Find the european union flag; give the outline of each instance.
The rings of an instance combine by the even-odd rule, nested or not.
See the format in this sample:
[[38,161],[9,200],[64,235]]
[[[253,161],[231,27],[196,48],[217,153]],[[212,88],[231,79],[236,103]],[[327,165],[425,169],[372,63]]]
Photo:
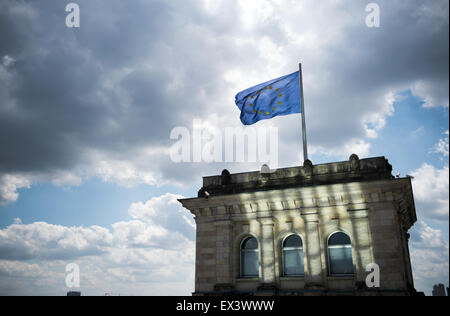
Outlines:
[[276,79],[274,79],[260,84],[238,93],[235,98],[235,102],[241,111],[240,120],[245,125],[252,125],[260,120],[272,118],[279,115],[286,115],[296,113],[301,113],[300,94],[299,71]]

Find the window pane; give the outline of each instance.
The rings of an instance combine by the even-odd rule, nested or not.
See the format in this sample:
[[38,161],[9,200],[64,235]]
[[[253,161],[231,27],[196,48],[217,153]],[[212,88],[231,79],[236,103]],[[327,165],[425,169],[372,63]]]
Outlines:
[[257,238],[251,237],[247,239],[243,242],[242,249],[257,249],[258,247],[258,243],[256,239]]
[[289,275],[304,275],[304,262],[303,253],[302,249],[295,249],[293,250],[284,250],[284,274],[288,276]]
[[333,234],[329,239],[328,244],[329,246],[334,245],[351,245],[351,242],[349,237],[347,234],[340,232]]
[[256,251],[247,251],[243,250],[241,255],[242,265],[241,270],[242,268],[242,276],[245,277],[258,277],[259,273],[258,272],[258,252]]
[[330,270],[331,274],[353,274],[352,251],[351,247],[337,247],[335,248],[329,248]]
[[301,238],[297,235],[292,235],[287,238],[286,238],[284,242],[284,246],[282,247],[302,247],[302,242]]

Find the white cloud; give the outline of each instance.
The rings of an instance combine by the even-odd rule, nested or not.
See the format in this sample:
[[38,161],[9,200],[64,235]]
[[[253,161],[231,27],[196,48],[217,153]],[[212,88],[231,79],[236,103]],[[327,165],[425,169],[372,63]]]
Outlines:
[[168,193],[162,196],[154,198],[144,203],[140,202],[134,203],[130,206],[129,213],[133,218],[142,220],[148,223],[158,223],[166,227],[173,225],[178,228],[182,227],[190,229],[195,225],[192,219],[186,217],[186,211],[182,208],[177,200],[183,198],[181,195],[176,195]]
[[448,240],[445,239],[443,231],[438,229],[434,229],[429,226],[423,221],[419,221],[414,227],[412,237],[410,243],[410,249],[411,259],[415,281],[415,287],[426,292],[429,295],[434,284],[448,281],[449,275],[449,245]]
[[122,186],[129,187],[133,186],[140,183],[144,183],[150,185],[157,185],[157,180],[152,172],[148,172],[143,170],[140,170],[134,166],[132,162],[126,161],[121,161],[101,160],[95,167],[95,174],[99,175],[104,181],[117,183]]
[[97,150],[86,150],[85,154],[85,158],[88,162],[87,168],[84,169],[85,178],[95,177],[99,177],[107,182],[112,182],[125,187],[130,187],[141,184],[161,186],[167,183],[162,177],[158,169],[158,162],[162,160],[169,160],[169,147],[148,146],[144,146],[122,153],[114,153]]
[[449,209],[449,172],[448,165],[440,169],[426,163],[424,163],[421,167],[411,173],[414,177],[413,184],[417,216],[419,220],[412,229],[411,234],[410,250],[416,289],[417,288],[424,291],[430,296],[433,284],[441,283],[448,279],[449,263],[449,254],[448,231],[446,236],[445,230],[431,227],[429,221],[438,225],[443,224],[448,227]]
[[158,242],[166,238],[170,237],[169,232],[163,227],[159,225],[153,225],[151,226],[141,221],[129,221],[127,222],[119,222],[112,225],[113,227],[115,239],[121,244],[128,245],[143,247],[154,247],[158,246]]
[[67,227],[59,225],[54,225],[43,222],[36,222],[31,224],[13,224],[0,231],[0,259],[6,258],[24,260],[34,258],[44,260],[66,259],[76,257],[80,257],[89,255],[100,254],[105,251],[112,241],[112,235],[107,229],[99,226],[92,226],[87,228],[81,227]]
[[4,55],[2,59],[2,62],[3,66],[7,68],[8,67],[14,64],[16,61],[15,59],[7,55]]
[[33,278],[42,277],[42,273],[44,272],[40,269],[39,265],[35,264],[24,263],[15,261],[0,261],[0,276],[8,275],[9,276],[14,277]]
[[424,218],[443,220],[448,222],[449,210],[449,169],[447,165],[441,169],[438,169],[431,165],[424,163],[420,168],[412,172],[411,175],[414,176],[413,183],[413,189],[416,202],[416,208],[420,216]]
[[410,136],[414,138],[416,138],[419,134],[423,133],[425,128],[423,127],[425,126],[421,126],[419,127],[410,133]]
[[414,246],[418,248],[448,248],[448,241],[444,237],[444,235],[442,231],[438,229],[434,229],[427,225],[424,221],[420,220],[416,225],[416,229],[418,233],[418,239],[413,241]]
[[2,205],[11,202],[16,201],[19,195],[17,190],[21,188],[30,188],[31,182],[26,178],[22,176],[18,175],[4,174],[0,174],[0,205]]
[[13,223],[16,224],[22,224],[22,220],[19,218],[14,218]]
[[82,178],[73,172],[59,170],[41,174],[32,173],[16,174],[0,174],[0,205],[4,205],[16,201],[19,196],[18,190],[24,188],[30,189],[35,182],[50,182],[56,186],[64,187],[71,186],[79,186],[82,182]]
[[41,222],[23,224],[18,220],[13,224],[0,230],[0,285],[7,281],[13,285],[8,287],[0,286],[0,294],[31,294],[42,293],[55,295],[62,294],[68,290],[62,286],[65,279],[64,271],[66,264],[74,262],[80,266],[81,289],[85,294],[100,295],[107,292],[112,292],[133,295],[189,295],[194,286],[195,227],[191,215],[175,200],[181,196],[168,193],[162,196],[153,198],[145,202],[134,203],[130,206],[129,213],[133,220],[114,223],[111,230],[101,226],[79,227],[69,227]]
[[417,96],[421,98],[424,102],[423,107],[427,108],[436,107],[449,107],[448,88],[444,86],[444,83],[438,83],[436,87],[436,83],[426,82],[422,80],[415,82],[411,89],[412,93]]
[[145,202],[132,203],[128,211],[133,220],[113,224],[114,236],[119,244],[131,245],[135,247],[157,247],[167,249],[182,249],[194,239],[194,231],[195,225],[193,219],[181,206],[177,199],[182,198],[182,196],[168,193],[159,197],[155,197],[150,200]]
[[443,134],[447,136],[439,140],[438,143],[434,146],[433,151],[435,153],[443,155],[443,157],[442,159],[449,156],[449,132],[448,130]]
[[369,155],[370,149],[370,143],[362,140],[354,139],[353,141],[345,144],[342,148],[338,149],[329,149],[321,147],[315,146],[311,148],[311,154],[324,154],[330,156],[340,157],[343,159],[347,159],[352,154],[356,154],[360,157],[365,157]]

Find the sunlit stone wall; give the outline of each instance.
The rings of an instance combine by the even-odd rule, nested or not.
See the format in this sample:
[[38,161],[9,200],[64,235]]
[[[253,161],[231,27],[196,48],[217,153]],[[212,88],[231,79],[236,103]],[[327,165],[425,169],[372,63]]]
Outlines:
[[[392,178],[389,163],[382,157],[359,160],[355,154],[348,161],[314,166],[308,160],[303,167],[282,169],[272,174],[251,173],[234,175],[225,172],[218,176],[204,178],[204,184],[197,198],[179,200],[195,215],[197,227],[196,252],[196,274],[195,295],[233,294],[274,295],[409,295],[414,293],[408,246],[408,231],[416,219],[410,178]],[[329,236],[336,231],[345,232],[351,239],[354,276],[330,276],[328,261],[327,241]],[[283,277],[282,240],[292,233],[298,234],[303,241],[304,263],[304,277]],[[240,271],[240,247],[242,240],[253,235],[258,241],[259,276],[255,278],[242,278]],[[368,273],[365,266],[375,262],[380,268],[380,287],[368,288],[365,281]]]

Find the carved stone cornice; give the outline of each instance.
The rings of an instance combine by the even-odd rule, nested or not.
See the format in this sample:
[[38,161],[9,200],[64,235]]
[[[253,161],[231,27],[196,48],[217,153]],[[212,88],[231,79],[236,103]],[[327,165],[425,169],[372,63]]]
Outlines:
[[360,181],[370,181],[386,179],[394,179],[391,173],[392,167],[384,157],[379,157],[364,159],[359,159],[358,155],[353,154],[348,161],[337,162],[325,164],[313,165],[311,161],[306,160],[303,166],[277,169],[274,173],[262,173],[259,171],[234,174],[230,174],[228,170],[224,170],[221,175],[204,177],[202,187],[198,193],[198,197],[207,197],[248,192],[254,192],[297,187],[303,187]]

